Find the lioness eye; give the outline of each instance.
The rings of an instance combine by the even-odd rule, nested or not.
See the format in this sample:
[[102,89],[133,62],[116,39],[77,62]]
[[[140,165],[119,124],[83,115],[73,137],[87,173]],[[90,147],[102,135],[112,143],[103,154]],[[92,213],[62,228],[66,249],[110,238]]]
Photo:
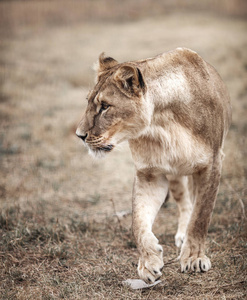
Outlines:
[[107,109],[110,105],[107,104],[103,102],[101,104],[100,112],[101,112]]

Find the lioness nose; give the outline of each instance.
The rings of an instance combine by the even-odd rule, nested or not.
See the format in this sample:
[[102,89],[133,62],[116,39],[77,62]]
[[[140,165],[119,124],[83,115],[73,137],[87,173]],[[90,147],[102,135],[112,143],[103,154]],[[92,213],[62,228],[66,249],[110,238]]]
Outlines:
[[76,131],[76,135],[84,141],[85,141],[86,137],[87,139],[88,134],[86,133],[85,135],[82,133],[81,132],[79,129],[79,127]]
[[88,134],[84,135],[80,135],[76,133],[76,135],[84,141],[85,141],[86,137],[87,139]]

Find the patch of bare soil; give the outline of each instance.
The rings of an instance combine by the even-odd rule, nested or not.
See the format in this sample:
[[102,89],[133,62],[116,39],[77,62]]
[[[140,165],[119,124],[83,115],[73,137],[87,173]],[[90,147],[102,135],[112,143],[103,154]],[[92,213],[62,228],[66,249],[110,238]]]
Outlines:
[[[198,299],[246,299],[247,273],[246,183],[247,168],[246,164],[247,98],[247,26],[244,20],[199,13],[186,12],[161,15],[157,17],[121,22],[114,21],[73,23],[65,26],[26,27],[21,26],[9,35],[1,35],[0,60],[0,179],[0,294],[3,299]],[[136,269],[138,255],[131,232],[131,195],[134,169],[127,143],[104,159],[95,161],[89,155],[75,135],[75,128],[86,105],[85,99],[88,89],[93,86],[94,74],[91,67],[102,50],[120,61],[146,58],[179,46],[189,47],[196,51],[217,69],[228,86],[232,98],[233,121],[225,146],[225,158],[220,189],[208,237],[208,253],[214,267],[208,273],[196,274],[181,274],[178,262],[171,261],[179,254],[173,242],[177,224],[176,204],[171,200],[161,209],[154,226],[154,231],[164,248],[165,267],[162,283],[149,290],[133,291],[122,285],[122,281],[128,278],[137,278]],[[117,217],[119,212],[126,212],[126,217]]]

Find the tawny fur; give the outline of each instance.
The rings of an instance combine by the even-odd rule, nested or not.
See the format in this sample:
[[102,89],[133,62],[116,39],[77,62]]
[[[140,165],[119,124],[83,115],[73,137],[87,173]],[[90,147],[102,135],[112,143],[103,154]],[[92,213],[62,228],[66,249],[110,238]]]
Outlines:
[[194,51],[183,48],[179,48],[173,51],[148,59],[120,64],[112,58],[101,55],[98,64],[97,83],[88,96],[88,106],[76,132],[78,136],[82,138],[92,154],[99,156],[110,151],[123,141],[128,140],[136,169],[136,174],[133,195],[133,230],[140,256],[138,267],[139,276],[146,281],[153,282],[160,277],[163,266],[163,251],[152,231],[152,226],[156,216],[165,198],[169,187],[179,208],[179,224],[175,239],[176,246],[181,247],[180,257],[181,271],[208,271],[211,266],[210,260],[205,256],[205,240],[219,185],[223,154],[223,145],[231,120],[231,106],[227,90],[220,77],[213,67],[206,62]]

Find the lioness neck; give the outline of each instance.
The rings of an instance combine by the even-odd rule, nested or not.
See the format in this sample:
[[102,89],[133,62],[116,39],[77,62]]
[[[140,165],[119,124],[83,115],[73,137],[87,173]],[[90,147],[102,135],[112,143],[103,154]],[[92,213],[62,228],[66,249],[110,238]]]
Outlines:
[[138,168],[145,168],[156,167],[164,169],[168,173],[192,174],[197,169],[206,165],[213,154],[223,147],[223,141],[228,129],[230,121],[230,107],[228,94],[224,85],[217,72],[198,55],[193,51],[186,49],[179,48],[174,51],[162,54],[154,58],[137,62],[144,76],[147,87],[147,92],[144,96],[144,100],[151,115],[149,124],[138,138],[130,141],[130,146],[134,160]]

